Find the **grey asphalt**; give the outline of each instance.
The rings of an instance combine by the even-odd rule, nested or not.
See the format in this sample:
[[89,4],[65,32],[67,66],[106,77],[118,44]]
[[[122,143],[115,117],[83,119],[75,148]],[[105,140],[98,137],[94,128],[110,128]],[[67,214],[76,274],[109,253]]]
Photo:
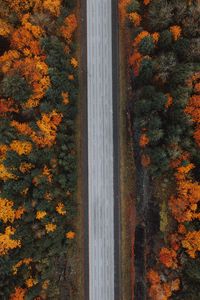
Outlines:
[[114,292],[115,288],[114,279],[115,275],[114,260],[114,178],[113,165],[114,161],[113,154],[113,104],[112,81],[112,0],[87,0],[87,92],[88,144],[88,197],[89,239],[89,300],[114,300]]

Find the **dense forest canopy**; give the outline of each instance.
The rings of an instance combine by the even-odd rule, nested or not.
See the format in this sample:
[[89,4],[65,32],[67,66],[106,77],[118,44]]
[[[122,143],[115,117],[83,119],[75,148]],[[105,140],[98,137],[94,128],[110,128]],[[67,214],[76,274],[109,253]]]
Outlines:
[[[59,277],[64,270],[66,253],[75,237],[73,222],[76,211],[76,158],[75,135],[75,120],[77,108],[78,86],[78,61],[76,57],[76,37],[75,33],[77,29],[76,1],[60,0],[0,0],[0,7],[0,154],[0,295],[0,299],[59,299]],[[58,261],[62,256],[62,265],[58,271]]]
[[200,13],[200,3],[196,0],[191,1],[185,0],[181,1],[175,0],[121,0],[119,8],[123,26],[129,31],[130,41],[130,46],[128,50],[129,78],[132,91],[132,97],[129,101],[132,108],[132,123],[134,130],[134,143],[140,157],[141,168],[147,173],[153,186],[158,185],[153,192],[158,191],[154,199],[160,209],[160,232],[154,237],[153,248],[148,250],[147,263],[148,294],[150,299],[158,300],[173,299],[187,300],[192,299],[200,299],[199,287],[200,283],[200,238],[200,179],[199,175],[200,161],[199,149],[200,145]]

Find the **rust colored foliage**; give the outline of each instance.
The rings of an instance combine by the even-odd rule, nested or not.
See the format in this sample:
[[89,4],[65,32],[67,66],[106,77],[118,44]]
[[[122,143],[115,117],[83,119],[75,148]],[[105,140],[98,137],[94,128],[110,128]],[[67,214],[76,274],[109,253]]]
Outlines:
[[26,292],[27,290],[20,287],[16,287],[14,293],[12,294],[11,295],[9,300],[24,300],[25,298]]
[[144,0],[144,5],[146,5],[150,4],[151,0]]
[[48,11],[53,15],[58,16],[60,15],[61,1],[62,0],[44,0],[43,3],[43,8]]
[[152,36],[154,43],[157,44],[159,40],[160,36],[161,35],[157,32],[155,32],[150,36]]
[[191,115],[194,122],[196,123],[200,123],[200,95],[193,95],[189,100],[188,104],[185,110],[185,112]]
[[173,103],[173,99],[171,95],[170,94],[166,94],[167,98],[167,103],[166,101],[165,108],[168,109]]
[[143,31],[139,33],[136,37],[133,43],[133,46],[136,47],[137,47],[144,38],[150,36],[150,33],[147,31]]
[[179,223],[187,221],[191,221],[195,219],[199,219],[200,218],[200,214],[196,212],[197,208],[197,204],[200,200],[199,196],[200,194],[200,184],[197,182],[192,181],[192,180],[187,178],[187,174],[194,168],[194,164],[189,164],[186,166],[181,166],[177,168],[177,172],[175,175],[177,182],[177,196],[172,195],[169,201],[169,206],[171,210],[174,217]]
[[174,25],[175,26],[171,26],[170,29],[170,30],[175,41],[179,39],[181,35],[182,30],[180,26]]
[[176,145],[171,145],[172,150],[173,149],[181,152],[181,155],[177,158],[171,161],[170,164],[170,165],[172,169],[176,169],[176,168],[180,167],[183,161],[189,161],[191,156],[189,153],[190,152],[183,151]]
[[168,283],[169,282],[162,282],[161,278],[158,272],[152,269],[151,268],[147,274],[147,277],[150,283],[149,293],[148,293],[150,297],[154,300],[168,300],[172,295],[175,291],[179,290],[180,284],[180,280],[178,279],[176,279]]
[[141,163],[143,167],[148,167],[150,164],[151,163],[150,156],[146,154],[142,154],[141,161]]
[[176,252],[172,249],[166,248],[161,248],[159,256],[159,259],[160,261],[165,267],[175,269],[177,268],[177,256]]
[[[191,258],[195,258],[199,250],[200,252],[200,231],[187,232],[186,228],[182,222],[190,222],[195,219],[200,219],[200,214],[197,212],[198,204],[200,200],[200,187],[199,183],[192,180],[190,174],[191,170],[195,167],[189,160],[190,156],[188,152],[183,152],[181,156],[177,160],[173,161],[172,166],[175,170],[175,176],[177,188],[177,194],[170,197],[169,202],[169,207],[171,210],[173,216],[179,224],[178,227],[178,231],[169,235],[168,240],[170,242],[171,248],[164,247],[160,249],[159,260],[167,269],[178,269],[179,255],[177,251],[182,247],[186,249],[186,251]],[[150,270],[148,277],[150,283],[149,296],[154,300],[165,299],[169,299],[174,291],[178,291],[180,283],[179,278],[169,283],[158,282],[159,273],[157,275]],[[187,165],[182,163],[187,159]]]
[[142,148],[146,147],[146,146],[149,142],[149,138],[148,137],[145,133],[141,135],[140,138],[139,143],[141,148],[142,146]]
[[158,272],[152,269],[151,268],[148,272],[147,277],[148,278],[150,283],[152,284],[156,284],[160,283],[160,276]]
[[170,234],[168,238],[169,241],[172,249],[176,251],[178,251],[180,249],[181,245],[181,240],[182,236],[177,232]]
[[136,12],[133,12],[128,15],[129,19],[135,26],[139,26],[140,24],[142,19],[140,15]]
[[185,226],[183,224],[179,224],[178,229],[178,233],[183,234],[183,235],[186,234],[187,231]]
[[191,96],[185,109],[185,113],[190,115],[195,126],[194,137],[195,140],[198,146],[200,147],[200,97],[199,93],[200,81],[200,72],[195,72],[186,82],[187,86],[192,89],[195,94],[194,94]]
[[11,33],[12,29],[13,29],[11,25],[6,22],[5,20],[1,19],[0,20],[0,36],[6,37],[7,36]]
[[55,16],[59,16],[60,12],[61,4],[61,0],[5,0],[8,4],[11,9],[17,13],[20,18],[23,17],[23,13],[24,13],[27,11],[33,10],[35,12],[48,12],[53,15]]
[[129,65],[133,67],[134,75],[137,76],[138,76],[139,72],[139,70],[142,60],[142,55],[138,52],[140,51],[135,50],[131,56],[130,54],[129,61]]
[[120,16],[122,24],[123,24],[126,18],[127,14],[127,8],[128,6],[131,2],[131,0],[119,0],[119,6],[118,4]]
[[[151,34],[147,31],[141,31],[135,38],[132,45],[133,45],[133,49],[132,53],[129,57],[129,64],[132,68],[133,66],[134,75],[137,76],[138,76],[141,63],[144,57],[139,51],[139,46],[142,40],[146,37],[147,37],[151,36],[155,44],[155,46],[158,42],[160,35],[158,32],[155,32]],[[140,26],[139,25],[141,21],[140,16],[136,14],[133,15],[136,21],[136,26]],[[146,58],[149,56],[145,56]],[[136,17],[137,15],[137,19]]]
[[182,241],[182,245],[186,250],[188,254],[191,258],[195,258],[197,256],[197,252],[199,252],[200,250],[200,231],[191,231],[193,232],[188,232],[185,237]]
[[2,99],[0,99],[0,116],[5,115],[7,113],[16,112],[16,114],[19,110],[18,109],[14,107],[14,102],[13,100],[9,98],[8,100]]
[[200,147],[200,95],[196,94],[197,95],[194,95],[190,98],[187,106],[185,110],[186,113],[190,115],[193,121],[196,126],[194,133],[194,138],[198,146]]
[[78,25],[77,23],[77,19],[75,14],[72,14],[68,16],[65,19],[64,24],[61,28],[61,33],[64,38],[68,41],[71,41],[72,36],[76,29]]

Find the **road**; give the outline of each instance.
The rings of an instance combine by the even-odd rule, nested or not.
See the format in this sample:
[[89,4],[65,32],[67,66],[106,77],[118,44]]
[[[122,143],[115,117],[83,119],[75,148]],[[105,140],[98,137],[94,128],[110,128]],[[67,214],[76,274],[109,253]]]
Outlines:
[[88,149],[88,197],[89,239],[89,296],[90,300],[114,300],[115,296],[115,290],[114,243],[114,184],[113,127],[113,100],[112,83],[113,83],[112,70],[112,0],[87,0],[87,87]]

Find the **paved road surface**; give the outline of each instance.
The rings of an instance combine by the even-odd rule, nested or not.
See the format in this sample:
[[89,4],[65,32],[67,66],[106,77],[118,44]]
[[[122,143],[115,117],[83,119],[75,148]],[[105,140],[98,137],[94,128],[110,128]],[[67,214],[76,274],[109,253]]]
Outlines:
[[113,171],[113,116],[112,93],[112,19],[111,0],[87,0],[87,35],[88,93],[88,164],[89,226],[89,290],[90,300],[114,300],[114,204]]

